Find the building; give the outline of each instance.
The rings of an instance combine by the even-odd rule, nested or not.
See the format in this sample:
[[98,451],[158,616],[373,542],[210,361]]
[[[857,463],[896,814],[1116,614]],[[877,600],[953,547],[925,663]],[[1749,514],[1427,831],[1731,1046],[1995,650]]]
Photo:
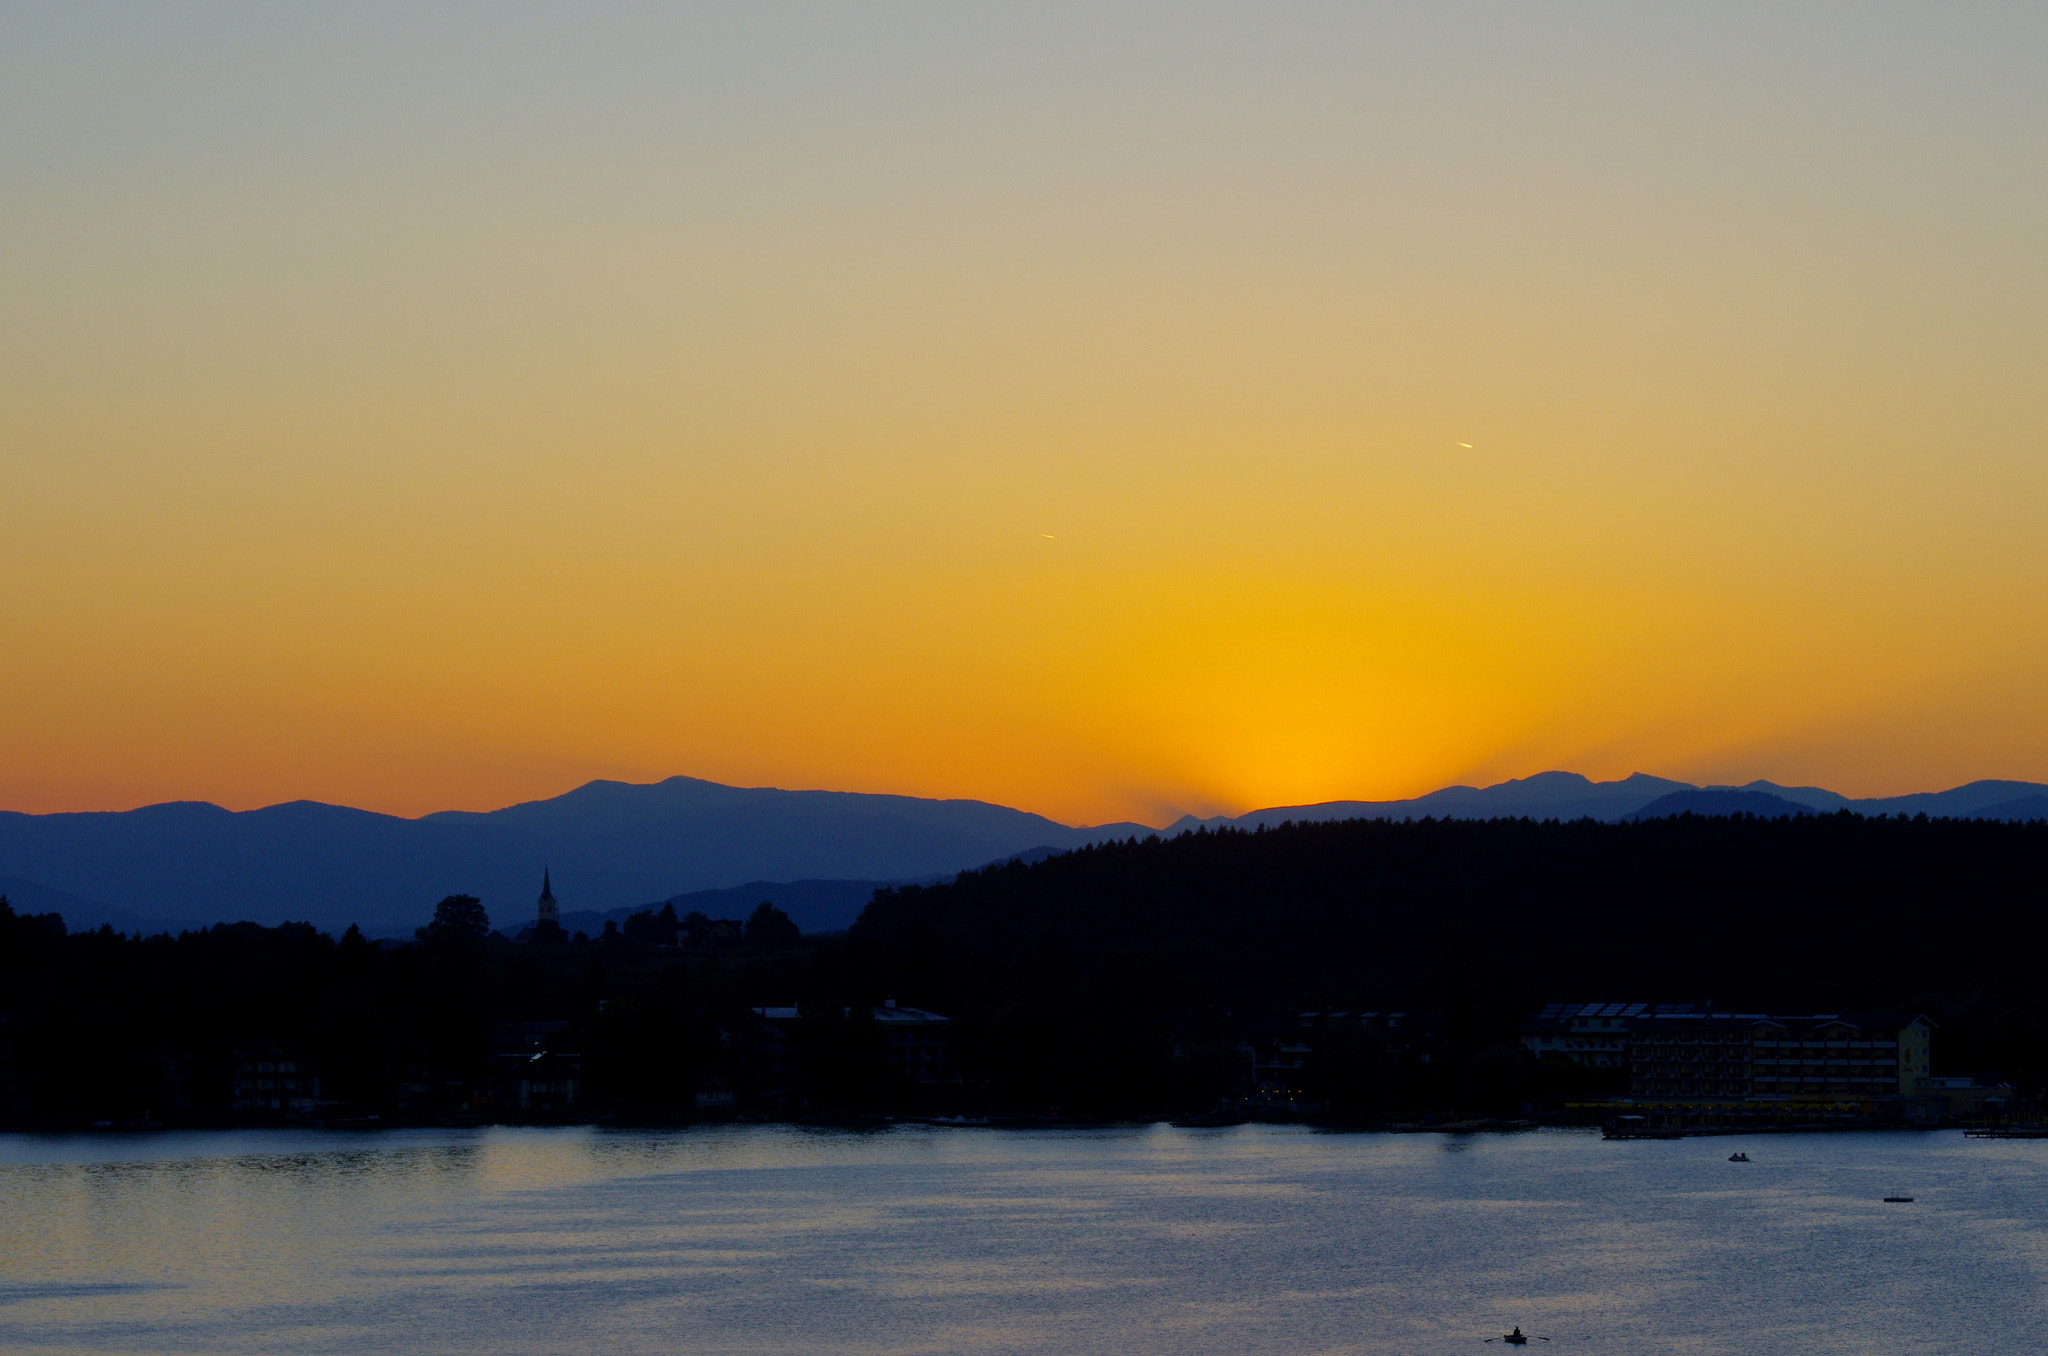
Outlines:
[[[1551,1054],[1591,1068],[1624,1071],[1629,1067],[1628,1033],[1632,1021],[1652,1010],[1647,1003],[1551,1003],[1522,1021],[1520,1042],[1540,1059]],[[1692,1011],[1692,1005],[1666,1005],[1673,1010]]]
[[873,1009],[874,1018],[883,1033],[888,1060],[893,1071],[908,1081],[922,1085],[956,1083],[961,1081],[951,1062],[950,1039],[951,1019],[925,1010],[901,1006],[891,997],[882,1008]]
[[581,1055],[561,1048],[569,1023],[561,1021],[501,1021],[492,1023],[491,1040],[493,1100],[505,1107],[531,1113],[560,1111],[578,1104],[581,1091]]
[[276,1116],[305,1116],[316,1110],[321,1096],[321,1079],[314,1065],[275,1040],[236,1053],[231,1089],[233,1109],[239,1113]]
[[[892,1072],[907,1082],[924,1086],[960,1083],[961,1079],[952,1062],[950,1035],[952,1019],[934,1012],[900,1005],[892,997],[882,1006],[861,1010],[873,1020],[882,1038],[886,1058]],[[762,1035],[755,1057],[766,1085],[772,1088],[787,1087],[795,1070],[795,1036],[802,1015],[797,1007],[761,1007],[753,1010],[761,1020]],[[848,1007],[841,1013],[850,1018],[856,1010]]]
[[737,1090],[732,1087],[727,1075],[714,1073],[701,1079],[694,1093],[694,1105],[700,1111],[729,1111],[736,1107],[739,1101]]
[[1691,1008],[1678,1011],[1647,1011],[1631,1019],[1627,1037],[1629,1092],[1633,1098],[1749,1098],[1755,1090],[1755,1058],[1763,1046],[1756,1027],[1766,1019],[1754,1014],[1718,1013]]
[[551,874],[548,868],[544,868],[542,891],[538,897],[536,921],[529,933],[525,934],[527,940],[538,942],[559,942],[566,939],[559,920],[559,907],[551,888]]
[[1268,1105],[1305,1107],[1309,1064],[1319,1041],[1346,1032],[1377,1041],[1386,1070],[1410,1063],[1424,1065],[1430,1063],[1438,1032],[1437,1013],[1402,1010],[1363,1011],[1319,1009],[1297,1012],[1284,1026],[1262,1029],[1252,1042],[1251,1063],[1255,1100]]
[[[1836,1102],[1917,1095],[1920,1080],[1931,1073],[1931,1023],[1923,1017],[1901,1013],[1851,1012],[1802,1016],[1763,1016],[1750,1018],[1744,1035],[1750,1058],[1750,1095]],[[1681,1074],[1664,1075],[1659,1069],[1684,1069],[1684,1040],[1665,1041],[1657,1031],[1647,1031],[1641,1062],[1650,1069],[1649,1082],[1656,1087],[1685,1081]],[[1733,1017],[1734,1026],[1741,1026],[1745,1019]],[[1732,1029],[1723,1041],[1736,1039]]]
[[491,1025],[490,1041],[493,1063],[510,1067],[519,1064],[549,1049],[553,1039],[571,1025],[565,1020],[543,1021],[494,1021]]
[[175,1116],[190,1113],[195,1105],[195,1082],[192,1056],[186,1052],[165,1047],[157,1050],[154,1061],[156,1077],[153,1105],[145,1110],[145,1119],[149,1119],[152,1112],[160,1110]]
[[513,1070],[509,1083],[509,1103],[520,1112],[534,1113],[560,1112],[576,1106],[580,1100],[581,1084],[581,1060],[578,1054],[549,1052],[535,1055]]
[[1931,1024],[1923,1017],[1903,1013],[1863,1012],[1780,1014],[1719,1011],[1703,1004],[1550,1004],[1523,1021],[1522,1044],[1537,1056],[1556,1055],[1590,1067],[1626,1071],[1628,1095],[1634,1099],[1739,1100],[1838,1104],[1915,1096],[1931,1071]]
[[1924,1077],[1917,1081],[1917,1094],[1924,1099],[1938,1099],[1943,1114],[1960,1120],[1970,1120],[2007,1115],[2013,1111],[2015,1104],[2014,1088],[2008,1083],[1988,1081],[1972,1076]]

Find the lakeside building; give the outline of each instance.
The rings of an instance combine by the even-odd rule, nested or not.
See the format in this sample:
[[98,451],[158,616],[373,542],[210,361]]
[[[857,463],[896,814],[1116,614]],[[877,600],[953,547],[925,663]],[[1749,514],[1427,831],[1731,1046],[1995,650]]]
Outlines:
[[953,1019],[925,1010],[899,1006],[893,997],[882,1007],[873,1010],[875,1020],[883,1031],[889,1063],[896,1073],[914,1083],[926,1086],[959,1082],[959,1076],[952,1066],[950,1051],[950,1030]]
[[[952,1061],[950,1034],[953,1019],[937,1013],[902,1005],[892,998],[879,1007],[841,1009],[841,1017],[852,1020],[856,1011],[871,1019],[880,1036],[886,1062],[893,1073],[910,1084],[928,1088],[959,1083],[962,1079]],[[749,1062],[771,1097],[786,1096],[795,1073],[797,1033],[803,1019],[799,1008],[777,1006],[752,1009],[760,1024]]]
[[1309,1100],[1309,1073],[1317,1042],[1344,1031],[1376,1043],[1386,1073],[1406,1064],[1428,1065],[1440,1041],[1440,1017],[1435,1011],[1311,1009],[1277,1020],[1255,1033],[1249,1045],[1252,1080],[1249,1105],[1274,1110],[1310,1111],[1319,1105]]
[[488,1095],[492,1105],[529,1114],[566,1112],[581,1101],[582,1057],[578,1052],[558,1048],[572,1024],[558,1021],[495,1021],[491,1027],[491,1075]]
[[506,1100],[511,1108],[525,1114],[569,1112],[581,1102],[581,1055],[545,1052],[531,1058],[512,1072],[506,1091]]
[[1984,1080],[1974,1076],[1922,1077],[1917,1086],[1919,1097],[1938,1099],[1943,1103],[1947,1114],[1958,1119],[1973,1119],[2009,1114],[2016,1104],[2015,1090],[2010,1083]]
[[[1920,1016],[1901,1013],[1852,1012],[1763,1018],[1749,1032],[1753,1095],[1832,1100],[1918,1096],[1920,1080],[1930,1075],[1932,1023]],[[1673,1041],[1654,1028],[1646,1032],[1639,1061],[1648,1065],[1649,1081],[1655,1085],[1684,1080],[1682,1074],[1664,1075],[1664,1068],[1683,1069],[1686,1050],[1681,1029],[1672,1028]]]
[[[1523,1020],[1520,1031],[1522,1044],[1537,1056],[1556,1055],[1589,1068],[1622,1071],[1629,1067],[1628,1032],[1632,1021],[1653,1009],[1648,1003],[1551,1003]],[[1666,1005],[1661,1010],[1693,1010],[1692,1005]]]
[[231,1088],[231,1106],[237,1112],[276,1116],[308,1116],[320,1105],[321,1079],[317,1068],[301,1055],[277,1041],[270,1041],[236,1053]]
[[1723,1012],[1701,1004],[1550,1004],[1523,1021],[1522,1044],[1539,1058],[1556,1055],[1586,1066],[1626,1072],[1628,1095],[1636,1099],[1728,1099],[1841,1103],[1919,1096],[1931,1072],[1932,1023],[1922,1016],[1896,1012],[1852,1012],[1805,1014]]

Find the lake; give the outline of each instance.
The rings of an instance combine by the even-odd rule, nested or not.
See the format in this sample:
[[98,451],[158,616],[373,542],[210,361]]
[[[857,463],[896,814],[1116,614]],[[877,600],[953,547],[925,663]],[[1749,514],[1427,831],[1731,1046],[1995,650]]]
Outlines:
[[994,1131],[905,1127],[869,1132],[749,1126],[647,1131],[583,1128],[333,1133],[306,1130],[0,1137],[0,1349],[12,1353],[859,1353],[1473,1353],[1512,1324],[1554,1340],[1529,1350],[1648,1353],[1990,1352],[2048,1332],[2048,1141],[1972,1141],[1953,1131],[1792,1135],[1611,1143],[1580,1129],[1473,1135],[1324,1133],[1296,1127]]

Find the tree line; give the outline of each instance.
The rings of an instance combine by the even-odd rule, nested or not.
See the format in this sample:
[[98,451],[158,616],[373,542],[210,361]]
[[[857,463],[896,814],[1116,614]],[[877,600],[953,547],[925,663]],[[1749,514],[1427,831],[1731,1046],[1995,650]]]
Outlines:
[[[722,930],[670,908],[645,911],[599,937],[519,944],[491,932],[480,903],[454,895],[409,945],[243,923],[153,937],[66,931],[57,917],[0,914],[0,1113],[38,1123],[228,1115],[237,1053],[273,1040],[319,1065],[328,1099],[345,1111],[393,1115],[397,1087],[428,1087],[417,1114],[479,1113],[503,1022],[564,1023],[548,1040],[580,1061],[579,1113],[669,1118],[697,1114],[707,1085],[727,1089],[738,1112],[841,1115],[906,1109],[1106,1117],[1197,1112],[1244,1091],[1251,1055],[1266,1047],[1308,1045],[1300,1084],[1327,1107],[1351,1114],[1458,1108],[1493,1111],[1582,1090],[1573,1071],[1537,1068],[1515,1042],[1520,1017],[1547,1001],[1707,1002],[1738,1011],[1907,1010],[1935,1020],[1938,1071],[1998,1074],[2034,1097],[2048,1081],[2047,825],[1840,815],[1778,819],[1683,816],[1631,824],[1515,820],[1311,823],[1134,839],[963,874],[950,883],[879,891],[844,938],[805,938],[771,905]],[[892,1072],[873,1014],[890,999],[949,1016],[953,1082],[913,1088]],[[777,1046],[755,1009],[796,1006],[803,1018]],[[1359,1013],[1411,1013],[1402,1034]]]
[[742,1025],[750,1010],[805,988],[812,952],[783,911],[764,903],[741,925],[731,946],[690,947],[687,921],[649,910],[654,927],[607,928],[605,937],[548,944],[515,942],[494,931],[474,896],[444,898],[411,944],[370,941],[353,925],[337,938],[301,922],[269,927],[243,922],[154,936],[67,930],[58,915],[19,915],[0,897],[0,1118],[19,1124],[233,1120],[237,1064],[248,1052],[272,1046],[321,1074],[323,1113],[391,1116],[403,1086],[427,1089],[410,1111],[422,1117],[503,1112],[488,1101],[504,1023],[562,1023],[550,1043],[579,1056],[588,1105],[658,1116],[682,1114],[721,1051],[721,1028]]

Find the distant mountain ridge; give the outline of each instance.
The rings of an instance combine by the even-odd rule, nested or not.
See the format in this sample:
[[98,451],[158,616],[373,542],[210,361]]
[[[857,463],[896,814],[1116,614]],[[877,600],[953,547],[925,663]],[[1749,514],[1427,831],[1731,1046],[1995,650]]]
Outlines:
[[1262,809],[1236,817],[1184,818],[1169,827],[1168,833],[1199,827],[1274,825],[1288,820],[1311,821],[1358,818],[1482,818],[1527,816],[1542,819],[1618,819],[1669,792],[1698,789],[1689,784],[1638,773],[1619,781],[1598,784],[1577,773],[1552,771],[1487,787],[1451,786],[1413,799],[1389,801],[1343,801]]
[[[296,918],[335,931],[357,922],[374,935],[403,934],[426,919],[437,899],[454,892],[479,895],[497,923],[510,929],[530,919],[542,865],[551,867],[566,916],[601,916],[695,894],[735,909],[773,898],[812,930],[846,924],[874,885],[931,879],[1020,854],[1034,856],[1161,830],[1130,822],[1080,828],[986,802],[840,792],[740,788],[680,776],[646,786],[599,780],[557,797],[486,812],[443,812],[412,820],[305,800],[237,813],[206,803],[178,802],[125,811],[43,815],[0,812],[0,869],[25,911],[43,911],[53,901],[73,925],[107,922],[123,929],[193,926],[243,919],[269,924]],[[1820,811],[2048,820],[2048,784],[1983,780],[1941,792],[1858,800],[1815,787],[1703,787],[1642,774],[1607,783],[1555,770],[1483,788],[1452,786],[1407,801],[1343,801],[1262,809],[1235,817],[1183,818],[1163,831],[1352,818],[1449,818],[1624,819],[1672,796],[1748,793]]]
[[1309,821],[1354,818],[1462,818],[1527,817],[1539,819],[1591,818],[1620,821],[1661,797],[1683,792],[1750,792],[1766,794],[1825,813],[1845,809],[1864,815],[1926,813],[1933,817],[2048,819],[2048,784],[1994,780],[1977,781],[1942,792],[1856,799],[1818,787],[1785,787],[1762,779],[1740,786],[1701,786],[1639,773],[1614,782],[1595,782],[1575,772],[1551,771],[1482,788],[1451,786],[1412,799],[1388,801],[1342,801],[1262,809],[1239,816],[1185,817],[1166,830],[1171,833],[1203,826],[1276,824],[1286,820]]
[[478,895],[497,923],[529,921],[543,866],[551,867],[565,912],[641,906],[682,893],[765,881],[830,880],[897,882],[944,875],[1043,845],[1063,849],[1154,830],[1134,823],[1076,829],[1028,812],[976,801],[731,786],[679,777],[648,785],[595,781],[559,797],[485,813],[444,812],[413,820],[303,800],[242,813],[203,803],[169,803],[130,811],[40,815],[0,812],[0,873],[75,897],[97,909],[189,926],[242,918],[270,925],[290,918],[337,930],[355,922],[374,935],[402,934],[427,919],[435,901],[453,892]]

